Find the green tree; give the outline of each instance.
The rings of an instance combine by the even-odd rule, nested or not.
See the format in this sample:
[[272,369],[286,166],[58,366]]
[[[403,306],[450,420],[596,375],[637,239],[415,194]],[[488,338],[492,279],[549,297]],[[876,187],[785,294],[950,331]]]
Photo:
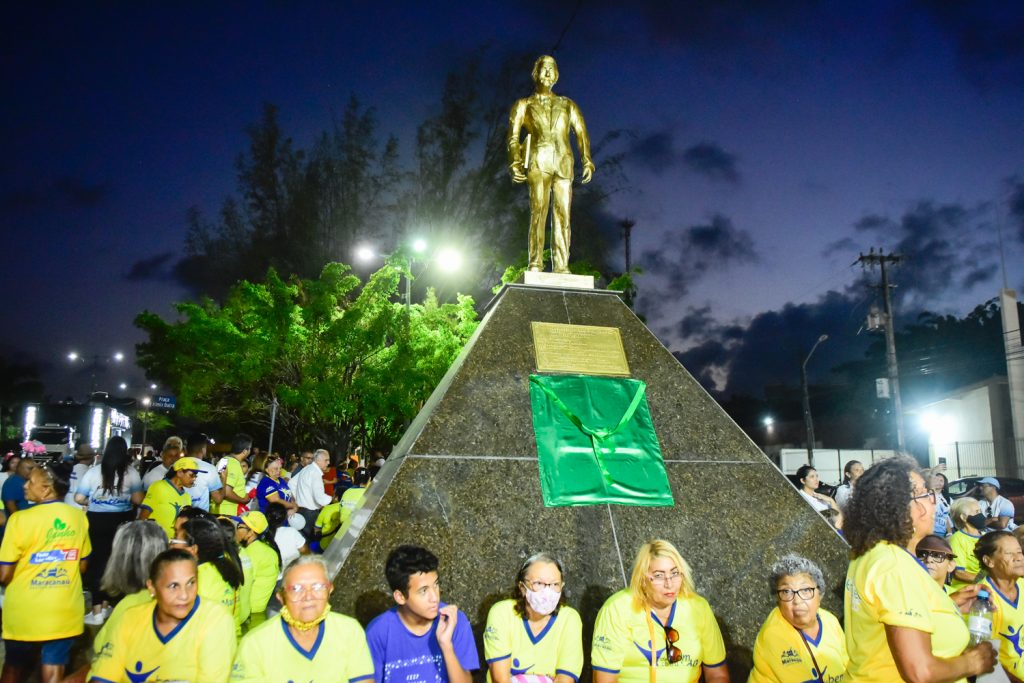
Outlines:
[[203,420],[234,420],[269,426],[271,401],[278,399],[277,430],[293,443],[318,444],[345,450],[354,438],[369,443],[395,440],[429,395],[478,324],[472,298],[460,295],[454,304],[440,304],[431,292],[422,303],[408,307],[396,301],[400,278],[406,269],[400,260],[388,263],[363,283],[342,263],[328,263],[317,279],[281,278],[272,267],[263,283],[242,281],[231,289],[222,306],[210,299],[176,304],[180,319],[172,323],[147,310],[136,317],[136,325],[148,334],[148,340],[136,346],[139,363],[151,377],[175,389],[180,414]]

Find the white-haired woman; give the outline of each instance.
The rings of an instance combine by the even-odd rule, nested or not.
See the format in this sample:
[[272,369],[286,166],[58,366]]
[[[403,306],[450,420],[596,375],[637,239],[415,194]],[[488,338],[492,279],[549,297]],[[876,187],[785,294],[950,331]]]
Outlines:
[[825,586],[821,568],[808,559],[792,554],[782,558],[772,566],[769,581],[770,590],[777,603],[762,626],[756,640],[753,653],[754,666],[747,683],[800,683],[823,680],[843,680],[848,662],[844,633],[836,616],[819,606]]

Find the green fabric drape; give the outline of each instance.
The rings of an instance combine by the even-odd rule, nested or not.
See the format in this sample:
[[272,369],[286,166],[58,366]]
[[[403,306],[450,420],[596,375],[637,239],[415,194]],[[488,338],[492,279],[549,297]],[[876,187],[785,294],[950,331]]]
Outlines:
[[674,501],[645,395],[646,384],[641,380],[577,375],[530,375],[530,387],[533,423],[538,453],[542,493],[546,506],[589,505],[610,503],[639,506],[673,506]]

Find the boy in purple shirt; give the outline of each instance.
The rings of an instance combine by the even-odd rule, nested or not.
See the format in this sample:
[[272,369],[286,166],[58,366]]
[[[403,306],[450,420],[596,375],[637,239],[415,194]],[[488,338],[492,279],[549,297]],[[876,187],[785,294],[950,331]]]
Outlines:
[[479,657],[468,618],[454,605],[446,605],[440,601],[440,589],[437,570],[439,560],[426,549],[405,544],[394,549],[387,559],[385,573],[397,605],[375,618],[367,627],[366,635],[374,665],[376,683],[471,683],[471,671],[479,669]]

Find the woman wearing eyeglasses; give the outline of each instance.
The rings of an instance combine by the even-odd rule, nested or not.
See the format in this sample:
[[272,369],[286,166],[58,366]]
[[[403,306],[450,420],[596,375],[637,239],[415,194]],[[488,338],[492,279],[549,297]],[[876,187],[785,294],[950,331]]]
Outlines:
[[304,555],[295,560],[285,568],[279,597],[283,606],[279,614],[251,630],[241,640],[231,677],[232,683],[262,683],[266,681],[343,681],[350,683],[373,680],[374,668],[364,631],[356,620],[330,610],[329,597],[333,587],[328,577],[326,564],[320,556]]
[[756,640],[753,652],[754,666],[747,683],[805,683],[809,681],[842,681],[848,662],[844,633],[836,617],[819,606],[825,585],[821,569],[810,560],[796,555],[786,555],[772,566],[769,583],[776,605],[762,626]]
[[597,617],[594,630],[591,657],[595,683],[648,683],[655,679],[659,683],[695,683],[703,675],[706,683],[729,682],[723,639],[712,610],[704,598],[696,594],[690,567],[672,544],[664,540],[652,540],[641,547],[635,560],[629,587],[612,595],[604,604]]
[[1024,676],[1024,645],[1021,641],[1024,624],[1024,604],[1021,600],[1024,584],[1024,553],[1016,537],[1008,531],[995,531],[983,535],[975,547],[974,552],[987,574],[982,585],[989,590],[990,600],[996,611],[993,620],[993,637],[1000,640],[999,661],[1011,681],[1019,683]]
[[236,648],[235,627],[231,613],[218,605],[206,602],[197,595],[197,567],[195,557],[189,552],[178,549],[169,549],[157,555],[152,564],[147,587],[156,600],[127,609],[113,626],[108,640],[96,655],[90,673],[90,682],[98,683],[161,680],[169,681],[178,680],[199,683],[226,683],[231,672],[231,660]]
[[[918,542],[933,531],[936,493],[928,488],[913,459],[897,456],[875,463],[858,481],[856,493],[850,501],[844,534],[852,549],[845,585],[844,623],[850,660],[846,681],[856,683],[867,681],[888,682],[902,680],[919,682],[962,681],[967,677],[994,670],[995,652],[987,642],[968,649],[969,633],[957,605],[948,597],[914,557]],[[974,597],[969,590],[960,592],[959,599]]]
[[512,598],[498,602],[489,611],[483,639],[486,660],[488,664],[488,680],[494,683],[509,683],[524,674],[538,675],[556,683],[572,683],[578,680],[583,666],[582,625],[578,612],[565,604],[562,564],[548,553],[538,553],[526,560],[517,574]]
[[956,558],[949,543],[945,538],[932,534],[918,542],[916,549],[916,556],[924,565],[929,574],[944,591],[950,593],[948,582],[956,566]]

